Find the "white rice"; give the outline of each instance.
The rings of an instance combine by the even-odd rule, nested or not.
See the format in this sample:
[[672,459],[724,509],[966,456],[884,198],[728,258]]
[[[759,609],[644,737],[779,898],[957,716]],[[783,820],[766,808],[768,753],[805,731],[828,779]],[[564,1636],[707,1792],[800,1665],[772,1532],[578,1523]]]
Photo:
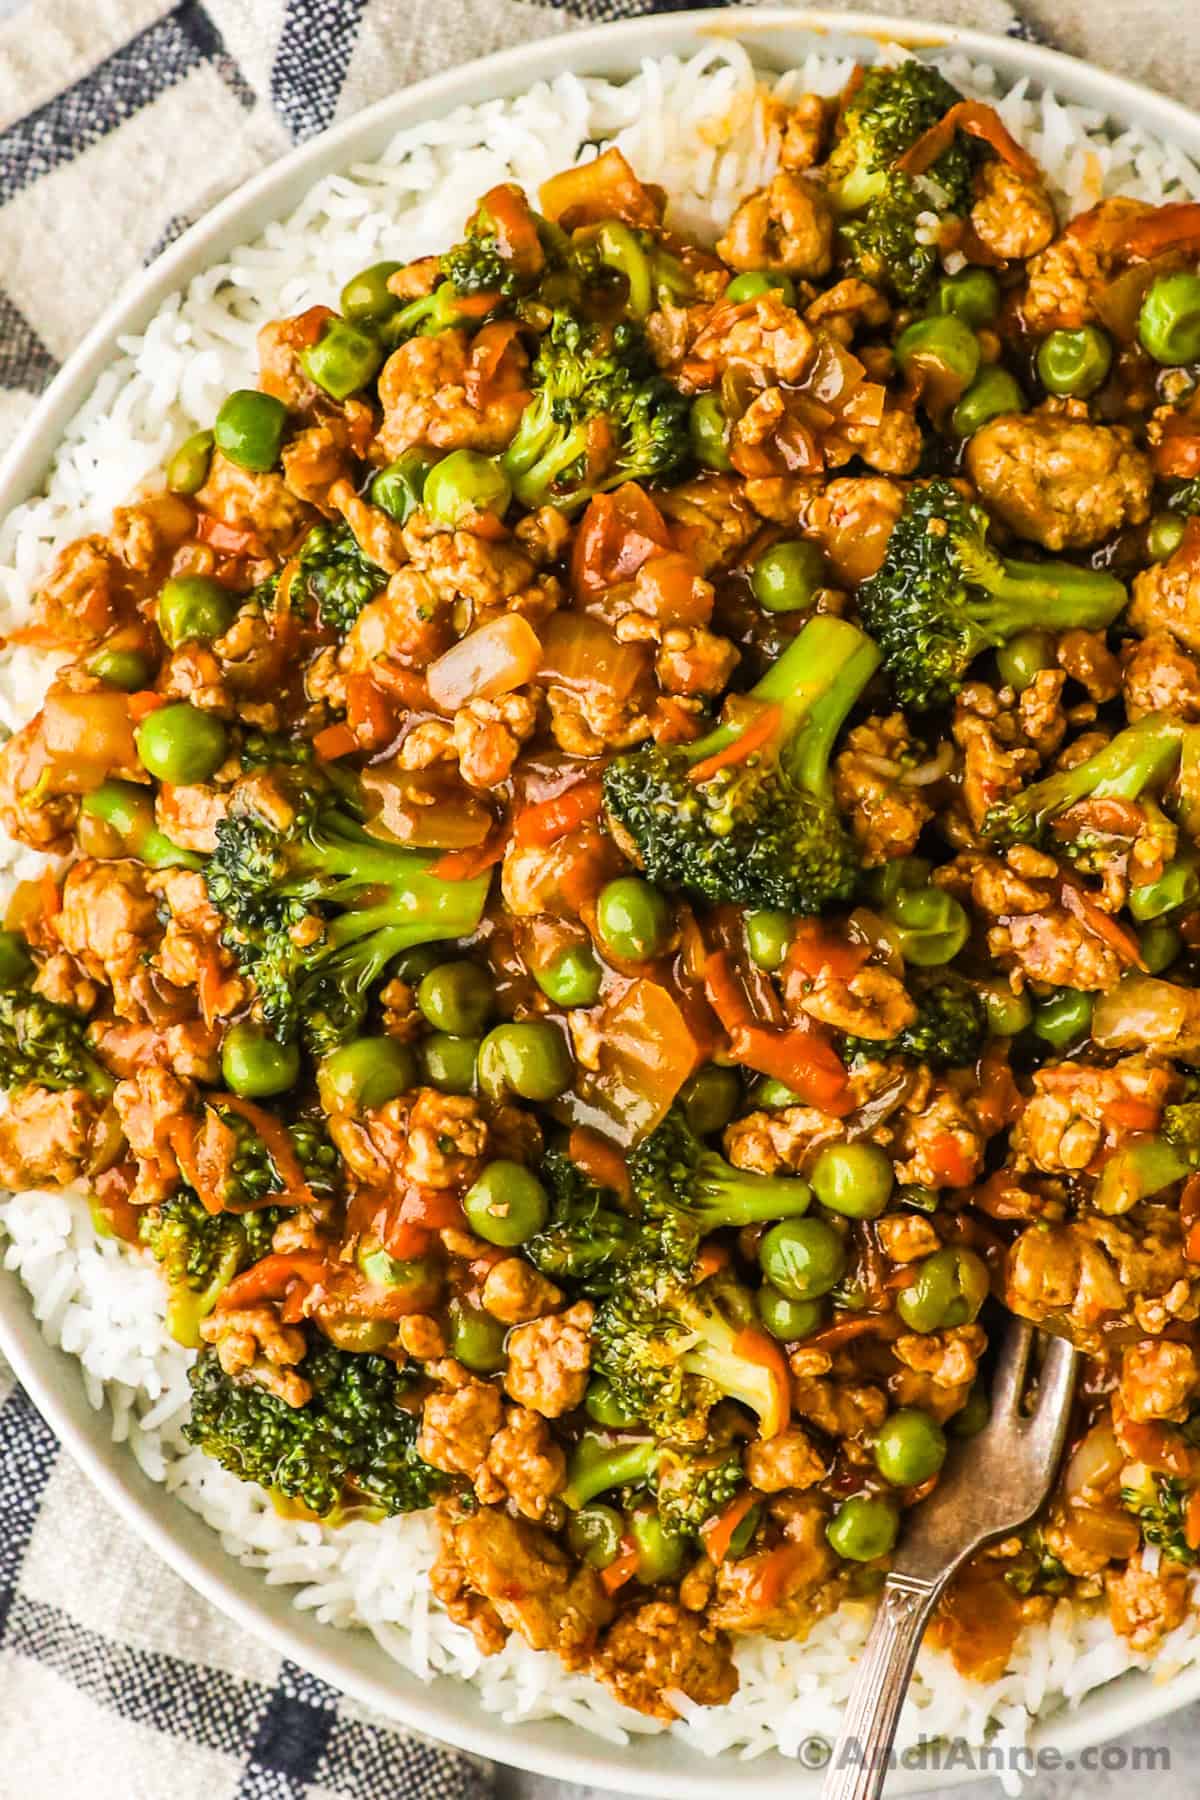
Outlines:
[[[128,339],[66,432],[44,493],[0,523],[0,633],[25,619],[32,590],[57,548],[83,531],[106,528],[110,512],[187,432],[208,424],[226,391],[254,380],[254,336],[263,320],[332,299],[352,272],[384,255],[406,259],[450,244],[480,191],[510,178],[533,190],[554,170],[614,140],[644,178],[663,184],[681,227],[714,238],[740,196],[767,180],[776,166],[777,140],[747,53],[726,41],[689,60],[650,61],[624,86],[565,74],[515,100],[472,107],[398,134],[380,160],[319,181],[293,213],[168,300],[142,337]],[[387,1654],[422,1680],[450,1673],[475,1684],[484,1706],[511,1722],[558,1716],[617,1744],[663,1728],[618,1706],[599,1685],[513,1639],[499,1656],[481,1659],[468,1632],[448,1620],[429,1594],[434,1535],[423,1517],[332,1529],[280,1519],[263,1493],[240,1483],[183,1442],[189,1356],[166,1336],[160,1279],[143,1258],[93,1234],[86,1203],[75,1195],[24,1193],[0,1202],[7,1266],[19,1272],[46,1337],[79,1358],[88,1395],[147,1474],[208,1521],[230,1553],[295,1592],[295,1604],[334,1626],[367,1628]],[[901,1727],[900,1746],[935,1737],[1020,1746],[1032,1722],[1140,1663],[1105,1622],[1060,1604],[1050,1621],[1027,1632],[1005,1677],[987,1686],[963,1681],[946,1658],[923,1652]],[[807,1737],[835,1733],[868,1622],[867,1608],[846,1606],[801,1645],[744,1639],[737,1652],[742,1688],[731,1706],[708,1711],[682,1703],[674,1735],[703,1754],[755,1757],[772,1748],[794,1757]],[[960,88],[993,100],[1012,131],[1036,156],[1069,211],[1118,190],[1155,202],[1200,197],[1200,171],[1185,155],[1136,128],[1111,132],[1101,114],[1031,93],[1025,81],[1001,93],[995,72],[954,56],[943,65]],[[0,724],[12,730],[33,713],[51,665],[31,651],[17,648],[0,660]],[[772,84],[779,98],[837,91],[850,73],[850,60],[814,55]],[[1158,1651],[1158,1670],[1179,1668],[1200,1658],[1200,1633],[1187,1623]],[[0,894],[38,869],[41,858],[10,843],[0,843]]]

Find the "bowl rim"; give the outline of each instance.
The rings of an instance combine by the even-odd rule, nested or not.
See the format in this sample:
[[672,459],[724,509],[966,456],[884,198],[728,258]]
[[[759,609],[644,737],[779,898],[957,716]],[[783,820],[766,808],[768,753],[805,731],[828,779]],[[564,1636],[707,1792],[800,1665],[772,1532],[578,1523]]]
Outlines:
[[[0,517],[39,490],[68,423],[118,349],[118,338],[142,330],[168,294],[294,205],[314,180],[377,152],[394,132],[452,107],[512,95],[564,71],[629,78],[645,55],[686,54],[730,37],[776,62],[825,40],[898,43],[915,50],[957,50],[1095,108],[1116,121],[1135,121],[1200,157],[1200,118],[1182,105],[1126,78],[1022,39],[924,21],[780,6],[655,14],[544,37],[434,75],[377,102],[279,158],[209,210],[120,292],[70,355],[0,462]],[[664,1734],[610,1746],[561,1720],[523,1720],[514,1725],[482,1709],[474,1689],[451,1677],[425,1682],[393,1662],[368,1634],[324,1625],[292,1605],[293,1588],[272,1587],[224,1550],[217,1532],[144,1474],[127,1445],[115,1443],[87,1399],[78,1361],[43,1338],[27,1293],[14,1271],[0,1268],[0,1348],[51,1429],[99,1492],[148,1547],[214,1606],[261,1641],[392,1720],[475,1755],[562,1780],[673,1800],[683,1779],[696,1800],[724,1800],[731,1781],[766,1800],[799,1794],[814,1800],[821,1775],[784,1756],[704,1758]],[[1129,1673],[1031,1735],[1064,1755],[1145,1725],[1200,1697],[1200,1664],[1163,1683],[1146,1672]],[[888,1786],[897,1795],[964,1780],[963,1769],[897,1771]]]

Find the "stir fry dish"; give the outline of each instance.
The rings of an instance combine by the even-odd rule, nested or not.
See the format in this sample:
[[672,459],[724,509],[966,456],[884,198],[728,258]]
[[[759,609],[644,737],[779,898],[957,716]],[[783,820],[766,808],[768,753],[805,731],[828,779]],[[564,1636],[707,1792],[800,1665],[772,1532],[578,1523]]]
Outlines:
[[714,252],[666,226],[666,200],[612,148],[527,195],[507,184],[485,194],[449,253],[364,269],[327,305],[264,326],[258,388],[236,391],[111,522],[61,551],[24,636],[60,654],[42,710],[0,752],[0,817],[46,868],[16,893],[0,945],[0,1182],[19,1190],[85,1184],[96,1221],[162,1270],[168,1330],[194,1353],[189,1440],[293,1516],[337,1522],[435,1509],[435,1595],[490,1653],[515,1631],[658,1719],[733,1696],[739,1634],[798,1639],[845,1599],[869,1597],[948,1451],[987,1418],[988,1343],[1010,1311],[1071,1339],[1087,1356],[1066,1468],[1043,1517],[972,1563],[935,1620],[934,1638],[966,1674],[998,1676],[1024,1626],[1069,1598],[1147,1653],[1185,1616],[1200,1535],[1200,207],[1108,199],[1068,221],[996,113],[913,61],[859,73],[836,102],[808,95],[783,114],[780,170],[738,205]]

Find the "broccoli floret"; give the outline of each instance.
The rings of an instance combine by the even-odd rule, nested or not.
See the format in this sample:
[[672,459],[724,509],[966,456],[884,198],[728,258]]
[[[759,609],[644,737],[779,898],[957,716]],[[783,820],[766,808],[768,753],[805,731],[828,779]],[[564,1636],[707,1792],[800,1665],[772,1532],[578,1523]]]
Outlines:
[[781,1220],[805,1213],[812,1199],[808,1184],[797,1177],[775,1177],[738,1170],[694,1134],[681,1109],[673,1108],[661,1125],[638,1146],[629,1159],[631,1183],[641,1219],[647,1227],[679,1247],[673,1257],[687,1276],[701,1240],[713,1231]]
[[283,1209],[267,1206],[241,1214],[208,1212],[197,1196],[186,1190],[144,1211],[139,1218],[139,1237],[162,1267],[168,1285],[167,1326],[175,1340],[194,1349],[200,1345],[199,1323],[212,1312],[221,1293],[238,1274],[269,1252],[274,1229],[284,1216]]
[[970,203],[972,160],[966,145],[957,137],[923,174],[911,176],[895,167],[899,159],[962,98],[936,70],[911,58],[896,68],[870,68],[844,109],[839,136],[825,167],[826,189],[838,218],[841,250],[858,273],[873,284],[890,289],[907,304],[919,303],[926,295],[940,266],[936,241],[923,241],[929,214],[965,213]]
[[572,1453],[561,1498],[568,1507],[576,1511],[588,1504],[600,1494],[614,1489],[644,1487],[652,1481],[661,1456],[661,1446],[653,1436],[607,1431],[587,1431],[581,1436]]
[[1186,1517],[1191,1491],[1180,1479],[1151,1470],[1143,1465],[1134,1465],[1132,1472],[1134,1478],[1121,1487],[1121,1504],[1138,1518],[1144,1541],[1159,1550],[1167,1560],[1190,1566],[1200,1561],[1200,1552],[1188,1543],[1186,1533]]
[[1200,475],[1176,486],[1167,499],[1167,508],[1188,518],[1200,516]]
[[259,769],[281,766],[301,767],[313,762],[312,745],[300,739],[288,737],[284,733],[254,730],[244,733],[239,751],[239,760],[243,771],[248,772]]
[[470,303],[475,293],[459,292],[453,280],[447,279],[438,284],[431,293],[414,299],[384,321],[379,331],[389,349],[415,336],[430,336],[460,325],[480,326],[486,315]]
[[655,1488],[660,1518],[665,1529],[678,1534],[699,1535],[707,1523],[724,1512],[743,1485],[744,1475],[741,1454],[735,1446],[687,1455],[674,1449],[664,1449],[657,1466]]
[[859,857],[833,802],[829,763],[838,731],[878,664],[879,654],[872,641],[850,624],[829,614],[811,618],[746,699],[736,701],[737,715],[693,745],[649,746],[615,757],[604,770],[604,795],[608,811],[635,843],[649,878],[662,886],[691,888],[710,901],[810,914],[851,895]]
[[301,546],[296,583],[317,612],[321,625],[343,637],[348,633],[363,608],[387,586],[387,574],[364,555],[348,526],[323,523],[311,529]]
[[290,825],[267,819],[247,806],[232,811],[217,827],[217,848],[204,871],[209,898],[226,923],[224,939],[255,986],[261,1014],[282,1042],[302,1036],[315,1055],[324,1053],[359,1033],[372,990],[394,957],[414,946],[467,936],[478,926],[490,882],[489,875],[462,881],[442,880],[432,871],[437,858],[370,835],[339,800],[320,790],[296,793]]
[[1149,714],[1116,734],[1101,750],[1068,770],[1059,771],[1025,789],[1012,799],[990,807],[983,824],[984,836],[999,846],[1024,843],[1068,850],[1077,857],[1087,851],[1090,839],[1070,834],[1060,838],[1057,831],[1072,808],[1085,800],[1112,798],[1134,802],[1167,785],[1180,760],[1184,728],[1168,713]]
[[55,1091],[80,1088],[99,1098],[107,1097],[114,1085],[113,1078],[88,1050],[86,1022],[74,1012],[25,989],[0,990],[0,1086],[6,1090],[33,1085]]
[[224,1373],[213,1350],[204,1350],[191,1369],[192,1405],[184,1436],[240,1479],[255,1482],[323,1517],[362,1506],[388,1515],[423,1509],[448,1485],[446,1476],[426,1464],[416,1453],[419,1415],[405,1406],[411,1379],[380,1355],[343,1352],[317,1338],[295,1372],[312,1386],[312,1396],[304,1406],[294,1407],[254,1383],[240,1382]]
[[[286,1188],[269,1147],[249,1120],[215,1098],[210,1104],[235,1141],[224,1204],[235,1210],[261,1207],[270,1196]],[[284,1126],[308,1189],[316,1196],[327,1197],[339,1191],[341,1166],[339,1155],[320,1125],[308,1118]]]
[[689,454],[688,401],[658,373],[642,329],[628,320],[613,326],[585,323],[560,307],[542,340],[532,368],[533,396],[501,461],[519,501],[530,509],[548,503],[564,511],[576,510],[595,494],[629,481],[648,481],[668,476]]
[[1070,1578],[1064,1564],[1046,1546],[1040,1529],[1034,1525],[1024,1532],[1025,1548],[1005,1567],[1005,1580],[1023,1597],[1039,1594],[1064,1594],[1070,1586]]
[[631,1218],[619,1208],[615,1194],[596,1186],[562,1149],[553,1148],[544,1155],[540,1173],[551,1194],[551,1210],[547,1225],[523,1246],[524,1253],[543,1275],[591,1297],[609,1292],[637,1237],[637,1228]]
[[878,1060],[896,1056],[907,1057],[936,1068],[964,1067],[973,1063],[980,1053],[986,1032],[986,1017],[982,1003],[966,982],[945,978],[933,981],[913,997],[918,1009],[917,1018],[891,1039],[879,1040],[847,1035],[841,1048],[846,1059],[863,1058]]
[[911,489],[889,539],[882,567],[858,589],[858,603],[864,626],[878,644],[900,703],[923,710],[949,702],[959,690],[974,658],[1028,629],[1104,629],[1127,602],[1123,584],[1108,573],[1056,562],[1034,563],[1001,558],[986,542],[989,521],[983,509],[965,499],[949,481],[939,479]]
[[594,1370],[608,1380],[618,1403],[630,1417],[641,1419],[656,1436],[680,1443],[695,1443],[706,1438],[708,1413],[722,1397],[738,1401],[756,1414],[766,1437],[783,1427],[790,1404],[786,1380],[769,1355],[761,1358],[754,1352],[766,1339],[754,1326],[753,1298],[727,1275],[717,1275],[689,1292],[669,1273],[665,1280],[624,1282],[598,1307],[593,1328]]

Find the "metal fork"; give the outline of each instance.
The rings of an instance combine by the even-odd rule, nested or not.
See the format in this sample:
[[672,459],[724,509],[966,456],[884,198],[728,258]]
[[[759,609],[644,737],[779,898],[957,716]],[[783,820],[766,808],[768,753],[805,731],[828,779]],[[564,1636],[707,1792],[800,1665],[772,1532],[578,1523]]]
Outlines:
[[[1026,1322],[1013,1319],[1002,1344],[993,1385],[990,1420],[982,1432],[952,1452],[936,1491],[916,1509],[883,1587],[878,1610],[864,1648],[822,1791],[822,1800],[878,1800],[903,1704],[925,1627],[949,1580],[975,1552],[1030,1521],[1048,1495],[1064,1448],[1079,1359],[1073,1347],[1060,1337],[1047,1340]],[[1034,1403],[1027,1409],[1023,1404],[1035,1339],[1045,1345]]]

